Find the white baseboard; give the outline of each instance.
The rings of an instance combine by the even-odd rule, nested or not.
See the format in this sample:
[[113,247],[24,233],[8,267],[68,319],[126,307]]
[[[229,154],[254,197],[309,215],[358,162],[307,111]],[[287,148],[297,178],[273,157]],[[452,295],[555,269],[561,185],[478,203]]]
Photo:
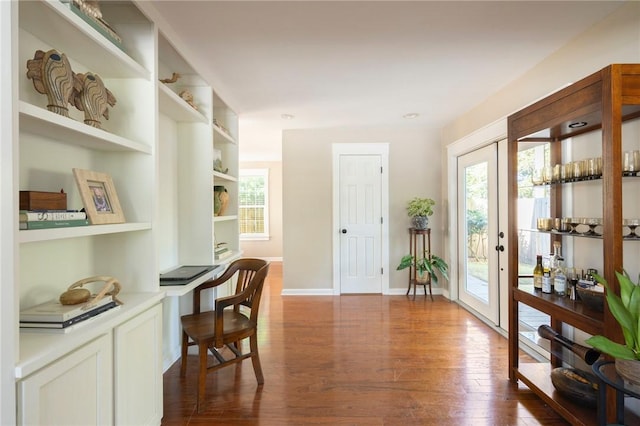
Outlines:
[[[282,296],[331,296],[335,295],[332,289],[283,289],[281,293]],[[407,289],[405,288],[390,288],[385,295],[406,295]],[[442,295],[444,291],[440,288],[433,288],[433,295]],[[416,294],[417,295],[424,295],[422,288],[418,288]],[[411,295],[414,294],[412,290]]]
[[181,354],[181,350],[179,346],[178,347],[171,348],[173,349],[167,354],[166,352],[163,356],[163,373],[164,373],[180,358]]
[[[407,291],[407,288],[390,288],[388,293],[386,294],[391,295],[406,295]],[[437,295],[442,295],[443,293],[442,289],[440,288],[432,288],[432,292],[434,296]],[[424,295],[424,290],[421,286],[419,287],[418,287],[416,291],[416,295]],[[413,295],[413,289],[411,289],[410,295]]]
[[283,289],[281,293],[282,296],[334,296],[333,289]]

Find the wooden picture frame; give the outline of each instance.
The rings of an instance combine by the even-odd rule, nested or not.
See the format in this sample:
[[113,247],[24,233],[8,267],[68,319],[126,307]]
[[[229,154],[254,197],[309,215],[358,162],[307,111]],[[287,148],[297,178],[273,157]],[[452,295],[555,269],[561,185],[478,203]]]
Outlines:
[[105,173],[98,172],[74,168],[73,172],[87,216],[92,225],[101,224],[107,224],[124,223],[125,219],[111,176]]

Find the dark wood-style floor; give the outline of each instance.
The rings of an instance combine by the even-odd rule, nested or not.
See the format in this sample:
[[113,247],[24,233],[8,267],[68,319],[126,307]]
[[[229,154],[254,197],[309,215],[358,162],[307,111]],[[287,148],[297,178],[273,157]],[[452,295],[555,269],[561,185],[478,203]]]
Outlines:
[[360,295],[356,296],[324,297],[281,296],[282,268],[281,263],[272,263],[261,306],[260,355],[266,382],[260,389],[257,385],[250,361],[209,374],[207,386],[207,404],[201,415],[195,412],[197,365],[196,356],[190,356],[187,378],[179,378],[179,362],[175,363],[164,375],[164,425],[293,425],[316,424],[341,425],[566,425],[559,416],[523,385],[515,386],[508,381],[506,340],[459,306],[439,296],[433,302],[423,296],[412,300],[403,296]]

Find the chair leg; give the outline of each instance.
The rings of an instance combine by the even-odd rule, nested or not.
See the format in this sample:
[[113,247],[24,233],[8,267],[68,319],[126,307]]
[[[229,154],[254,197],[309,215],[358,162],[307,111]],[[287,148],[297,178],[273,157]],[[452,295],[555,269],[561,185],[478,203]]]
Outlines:
[[208,349],[206,344],[201,343],[198,345],[199,357],[199,373],[198,377],[197,400],[197,412],[200,413],[203,406],[204,406],[207,368],[207,363]]
[[188,335],[183,331],[182,339],[181,354],[181,363],[180,376],[185,378],[187,360],[188,342]]
[[264,379],[262,370],[259,358],[257,338],[257,333],[254,333],[250,338],[250,350],[252,354],[251,358],[254,370],[258,384],[261,385],[264,383]]

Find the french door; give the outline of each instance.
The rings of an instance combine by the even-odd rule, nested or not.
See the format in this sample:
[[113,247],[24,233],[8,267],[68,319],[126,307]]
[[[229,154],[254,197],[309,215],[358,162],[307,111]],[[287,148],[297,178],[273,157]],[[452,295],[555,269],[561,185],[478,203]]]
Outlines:
[[498,210],[498,142],[458,157],[457,163],[458,175],[458,258],[458,296],[460,301],[493,323],[499,326],[499,279],[499,253],[504,252],[504,238],[500,238]]

